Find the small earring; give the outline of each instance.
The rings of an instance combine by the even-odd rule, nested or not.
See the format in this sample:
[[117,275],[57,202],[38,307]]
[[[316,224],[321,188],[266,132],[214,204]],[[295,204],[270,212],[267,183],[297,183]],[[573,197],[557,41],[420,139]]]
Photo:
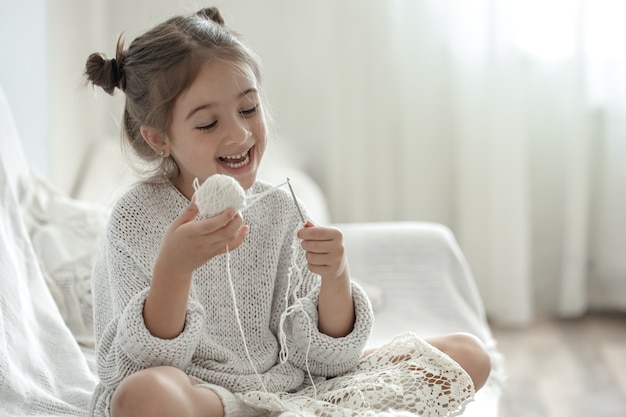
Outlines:
[[160,157],[164,157],[165,155],[164,151],[162,148],[159,153],[159,154]]

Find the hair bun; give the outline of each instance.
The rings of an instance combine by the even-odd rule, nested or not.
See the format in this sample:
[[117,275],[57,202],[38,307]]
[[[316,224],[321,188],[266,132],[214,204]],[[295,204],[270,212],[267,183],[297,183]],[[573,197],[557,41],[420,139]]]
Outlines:
[[101,53],[93,53],[88,58],[85,67],[85,74],[91,83],[102,88],[106,92],[112,95],[115,88],[119,88],[125,91],[125,77],[124,66],[126,54],[123,48],[123,41],[120,36],[116,50],[116,58],[112,59],[107,59],[105,55]]
[[104,54],[98,53],[94,53],[89,56],[86,63],[85,72],[89,81],[95,85],[100,87],[109,94],[112,94],[119,81],[115,73],[113,72],[117,72],[115,63],[105,57]]
[[196,13],[199,16],[203,17],[223,26],[225,22],[221,14],[217,8],[215,7],[209,7],[201,10]]

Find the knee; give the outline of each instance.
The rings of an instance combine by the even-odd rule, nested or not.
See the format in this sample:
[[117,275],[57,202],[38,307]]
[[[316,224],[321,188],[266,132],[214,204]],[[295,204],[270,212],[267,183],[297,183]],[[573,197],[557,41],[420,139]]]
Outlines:
[[169,378],[167,374],[177,371],[183,372],[173,368],[171,370],[166,367],[157,367],[141,370],[125,378],[118,386],[114,392],[111,399],[110,408],[112,417],[124,417],[142,415],[161,415],[164,410],[163,404],[171,399],[173,392]]
[[484,386],[491,371],[491,359],[483,343],[475,336],[468,333],[456,333],[433,339],[433,345],[445,353],[458,363],[468,374],[472,380],[476,391]]

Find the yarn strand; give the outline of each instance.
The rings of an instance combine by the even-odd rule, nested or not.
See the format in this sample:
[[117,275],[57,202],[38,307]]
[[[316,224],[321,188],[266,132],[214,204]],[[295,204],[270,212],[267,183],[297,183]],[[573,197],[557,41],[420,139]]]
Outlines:
[[288,182],[283,182],[264,192],[255,196],[254,198],[250,200],[246,199],[245,204],[243,210],[244,210],[259,201],[266,196],[274,192],[281,187],[288,184],[286,183]]
[[[308,343],[305,355],[305,366],[307,375],[311,383],[315,399],[317,399],[317,390],[310,370],[309,361],[309,356],[312,343],[312,334],[313,324],[311,318],[304,308],[303,303],[296,297],[302,285],[303,281],[303,276],[302,271],[297,264],[297,231],[306,224],[302,223],[295,228],[293,239],[291,246],[292,251],[291,264],[288,270],[287,283],[287,287],[285,293],[285,309],[281,315],[279,326],[279,338],[280,346],[279,359],[281,364],[287,361],[289,354],[288,344],[284,326],[287,317],[297,312],[301,312],[305,316],[308,330]],[[232,299],[235,317],[242,340],[246,356],[264,392],[269,393],[252,359],[239,313],[233,279],[230,266],[230,250],[226,245],[226,269],[228,281]],[[242,211],[256,203],[266,196],[274,192],[284,185],[290,185],[288,180],[254,197],[253,199],[245,201],[241,209]],[[196,177],[193,182],[194,190],[197,192],[201,185]],[[289,303],[293,300],[293,304]]]
[[[297,266],[297,231],[305,224],[299,224],[295,231],[291,246],[292,252],[291,264],[288,270],[287,289],[285,293],[285,309],[281,315],[279,327],[279,339],[281,347],[279,354],[280,362],[283,363],[288,359],[289,351],[286,334],[284,330],[284,323],[288,316],[297,312],[301,312],[306,318],[308,333],[308,342],[307,349],[305,353],[305,366],[308,377],[311,383],[315,399],[317,399],[317,389],[310,371],[309,360],[309,355],[312,342],[312,330],[313,326],[312,319],[306,311],[301,301],[297,297],[298,292],[302,286],[303,280],[302,270]],[[294,300],[290,306],[290,298]],[[293,283],[294,272],[296,277]],[[294,284],[292,289],[292,283]]]
[[237,304],[236,295],[230,267],[230,251],[227,245],[226,250],[226,265],[227,275],[231,293],[233,304],[236,321],[242,338],[243,342],[244,349],[248,360],[254,372],[257,377],[262,388],[265,392],[269,392],[268,391],[264,384],[261,376],[253,362],[248,346],[245,335],[242,322],[240,318],[239,311]]

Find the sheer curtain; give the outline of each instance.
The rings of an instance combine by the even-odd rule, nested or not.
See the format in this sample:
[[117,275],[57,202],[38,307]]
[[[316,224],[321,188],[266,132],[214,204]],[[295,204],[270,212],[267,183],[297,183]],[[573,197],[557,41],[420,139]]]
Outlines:
[[414,219],[440,221],[453,228],[473,268],[491,319],[504,324],[521,325],[541,316],[577,316],[592,308],[626,308],[626,168],[626,125],[626,55],[618,40],[625,38],[617,18],[625,11],[619,2],[577,1],[398,1],[371,2],[357,10],[343,2],[333,3],[336,31],[335,60],[339,63],[328,93],[333,96],[333,127],[326,136],[327,162],[318,174],[330,197],[332,211],[339,221],[357,221]]
[[[542,316],[577,316],[592,308],[626,310],[626,163],[626,49],[620,43],[626,37],[619,18],[626,12],[620,1],[596,0],[319,0],[315,2],[276,0],[262,2],[226,0],[211,2],[220,7],[230,25],[240,32],[265,61],[264,87],[273,107],[279,141],[291,146],[326,193],[335,222],[403,220],[437,221],[448,225],[456,235],[472,267],[491,319],[504,324],[524,324]],[[62,184],[80,171],[69,157],[93,141],[117,137],[120,102],[79,90],[80,74],[87,54],[97,50],[111,54],[118,34],[124,29],[128,39],[174,13],[192,11],[207,5],[198,1],[147,0],[134,2],[94,0],[57,0],[51,8],[51,131],[56,176]],[[68,48],[71,39],[80,39],[76,47]]]

